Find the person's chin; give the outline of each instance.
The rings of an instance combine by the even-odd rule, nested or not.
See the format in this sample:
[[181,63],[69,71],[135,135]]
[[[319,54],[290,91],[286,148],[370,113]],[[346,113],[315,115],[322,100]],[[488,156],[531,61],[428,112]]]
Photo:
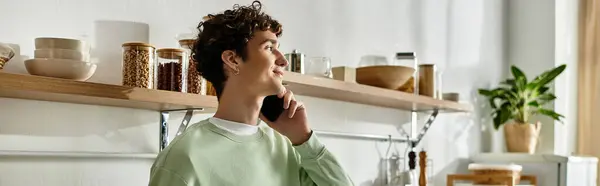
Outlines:
[[283,85],[281,82],[278,82],[274,84],[273,87],[273,92],[271,93],[276,94],[278,94],[283,92],[286,91],[286,87],[284,86]]

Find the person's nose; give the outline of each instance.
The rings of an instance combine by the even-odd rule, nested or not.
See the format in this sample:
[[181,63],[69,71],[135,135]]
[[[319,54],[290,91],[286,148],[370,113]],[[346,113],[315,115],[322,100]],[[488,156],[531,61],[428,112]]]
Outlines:
[[278,50],[276,50],[276,54],[277,60],[276,58],[275,64],[281,67],[285,67],[289,65],[289,63],[283,54]]

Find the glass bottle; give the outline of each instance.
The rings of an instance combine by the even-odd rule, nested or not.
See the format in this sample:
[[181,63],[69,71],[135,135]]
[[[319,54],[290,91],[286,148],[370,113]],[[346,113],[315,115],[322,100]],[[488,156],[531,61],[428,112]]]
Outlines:
[[156,88],[155,83],[156,83],[155,54],[155,47],[149,44],[140,42],[131,42],[122,44],[123,51],[122,58],[122,85],[124,86],[144,88],[152,89]]
[[188,58],[185,50],[181,49],[173,48],[163,48],[157,50],[157,89],[162,90],[174,91],[179,92],[187,92],[187,82],[188,62]]

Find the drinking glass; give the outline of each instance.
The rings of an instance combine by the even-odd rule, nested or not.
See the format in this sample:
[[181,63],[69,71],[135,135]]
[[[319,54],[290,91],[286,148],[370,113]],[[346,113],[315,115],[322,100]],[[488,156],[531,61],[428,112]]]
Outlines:
[[332,78],[331,65],[331,59],[328,57],[310,57],[307,64],[306,65],[305,74],[310,75],[312,75],[322,77]]

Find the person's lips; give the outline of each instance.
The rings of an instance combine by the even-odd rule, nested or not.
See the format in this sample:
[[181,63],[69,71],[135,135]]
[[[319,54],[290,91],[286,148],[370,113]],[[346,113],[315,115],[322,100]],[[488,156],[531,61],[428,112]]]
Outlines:
[[279,69],[277,69],[273,70],[274,73],[281,77],[283,77],[284,73],[283,70]]

